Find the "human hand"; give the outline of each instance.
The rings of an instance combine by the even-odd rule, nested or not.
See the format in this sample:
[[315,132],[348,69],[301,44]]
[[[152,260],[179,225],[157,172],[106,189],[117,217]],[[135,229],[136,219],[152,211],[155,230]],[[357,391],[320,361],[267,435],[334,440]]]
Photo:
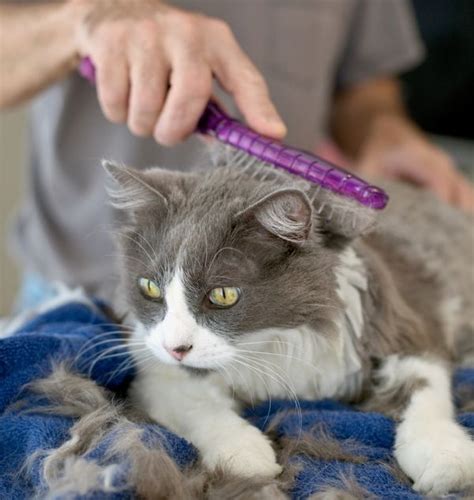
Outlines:
[[223,88],[231,95],[250,126],[259,133],[279,139],[285,135],[286,129],[271,100],[263,77],[239,46],[230,29],[223,21],[171,7],[158,0],[69,0],[79,20],[75,35],[80,56],[90,56],[96,68],[96,82],[99,101],[105,116],[114,123],[126,123],[133,134],[141,136],[153,136],[162,145],[172,145],[184,139],[192,133],[212,93],[212,80],[214,75]]
[[451,158],[443,151],[432,143],[411,123],[407,119],[397,116],[387,116],[376,121],[363,147],[356,166],[356,170],[363,175],[374,176],[405,180],[431,190],[443,200],[467,211],[474,211],[474,187],[456,168]]

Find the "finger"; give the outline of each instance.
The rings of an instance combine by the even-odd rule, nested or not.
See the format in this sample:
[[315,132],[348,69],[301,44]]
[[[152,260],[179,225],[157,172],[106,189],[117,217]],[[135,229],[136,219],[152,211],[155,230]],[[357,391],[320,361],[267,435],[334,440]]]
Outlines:
[[214,47],[215,55],[212,60],[212,69],[220,83],[226,91],[232,94],[238,107],[244,116],[248,124],[256,131],[262,134],[279,139],[283,138],[286,133],[286,128],[270,98],[266,83],[258,70],[240,48],[232,35],[228,33],[224,43],[218,44]]
[[[206,133],[200,132],[202,131],[197,130],[197,134],[196,134],[199,140],[205,144],[209,145],[214,143],[218,140],[214,137]],[[211,94],[209,101],[212,102],[216,103],[219,108],[223,110],[224,113],[229,114],[229,112],[226,107],[222,100],[218,98],[215,94]]]
[[163,107],[168,86],[169,74],[169,68],[167,64],[164,60],[164,56],[158,57],[156,53],[150,54],[142,54],[134,58],[131,67],[131,85],[128,114],[128,126],[132,133],[141,136],[148,136],[152,135],[155,124]]
[[98,98],[102,110],[107,119],[114,123],[122,123],[126,121],[127,115],[127,106],[129,87],[128,64],[123,56],[106,55],[102,56],[98,56],[94,59],[96,66],[96,81]]
[[451,202],[453,194],[454,182],[453,173],[447,168],[441,168],[433,169],[428,161],[424,161],[419,158],[416,163],[400,156],[397,161],[393,161],[387,162],[386,167],[387,172],[390,172],[393,176],[413,183],[432,191],[441,199],[446,202]]
[[381,166],[380,160],[369,158],[364,158],[355,164],[354,169],[360,175],[364,176],[368,178],[375,177],[396,178],[396,174],[389,169],[382,169]]
[[425,182],[423,183],[423,187],[431,189],[438,197],[444,201],[449,203],[453,203],[455,196],[455,187],[456,183],[451,173],[441,172],[434,172],[432,176],[427,177]]
[[155,127],[154,136],[157,141],[164,145],[173,145],[184,139],[195,131],[198,122],[209,100],[212,90],[212,76],[209,66],[204,62],[192,61],[186,58],[178,58],[172,70],[170,81],[170,88],[161,114]]
[[469,212],[474,212],[474,188],[472,184],[466,179],[462,175],[458,174],[458,177],[454,201],[457,206],[462,209]]

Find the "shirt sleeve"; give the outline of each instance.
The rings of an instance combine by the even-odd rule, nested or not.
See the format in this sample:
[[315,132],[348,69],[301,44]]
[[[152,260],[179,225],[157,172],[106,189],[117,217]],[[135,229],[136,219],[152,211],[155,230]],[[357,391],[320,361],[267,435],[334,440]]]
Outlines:
[[409,0],[357,0],[354,9],[346,41],[339,64],[337,82],[339,87],[345,87],[377,76],[392,75],[402,72],[416,65],[424,58],[424,48],[419,35],[413,10]]

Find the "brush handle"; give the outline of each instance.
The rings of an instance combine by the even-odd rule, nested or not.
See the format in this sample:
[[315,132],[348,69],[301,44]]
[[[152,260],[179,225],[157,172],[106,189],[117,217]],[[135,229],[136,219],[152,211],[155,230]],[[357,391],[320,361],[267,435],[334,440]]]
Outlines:
[[[214,136],[220,141],[257,158],[262,161],[305,179],[333,192],[355,200],[365,206],[375,209],[383,209],[388,201],[388,195],[381,189],[368,183],[356,176],[310,153],[293,148],[258,134],[239,121],[226,115],[215,103],[209,102],[198,124],[197,131]],[[86,57],[80,62],[79,73],[91,83],[95,83],[95,68],[90,58]]]

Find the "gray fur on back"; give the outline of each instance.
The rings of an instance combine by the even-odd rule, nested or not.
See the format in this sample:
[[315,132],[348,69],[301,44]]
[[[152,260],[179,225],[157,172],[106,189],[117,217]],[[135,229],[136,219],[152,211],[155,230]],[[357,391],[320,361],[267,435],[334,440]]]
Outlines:
[[474,352],[474,218],[442,202],[429,192],[401,183],[387,183],[386,187],[392,196],[388,208],[380,214],[377,228],[365,240],[383,259],[385,267],[389,270],[398,293],[403,300],[417,315],[422,322],[422,328],[429,334],[433,346],[443,346],[457,358]]

